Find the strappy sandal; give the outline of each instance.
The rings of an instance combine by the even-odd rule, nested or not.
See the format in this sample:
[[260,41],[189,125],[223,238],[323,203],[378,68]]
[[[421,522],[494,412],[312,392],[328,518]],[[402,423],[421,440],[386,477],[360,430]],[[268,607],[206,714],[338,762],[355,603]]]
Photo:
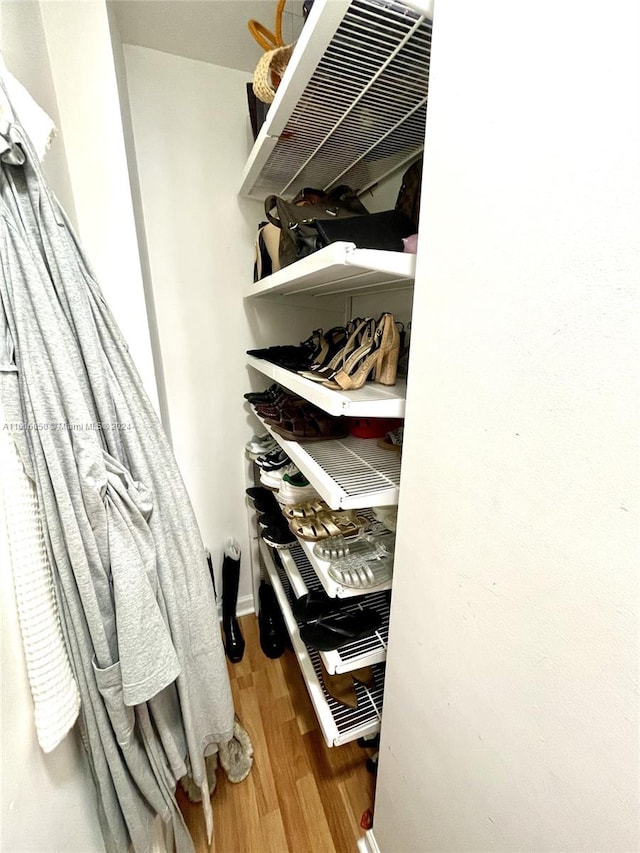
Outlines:
[[306,541],[316,541],[329,537],[341,535],[345,537],[357,535],[368,523],[366,519],[354,515],[352,511],[339,512],[316,515],[313,519],[293,520],[289,522],[290,529],[298,537]]
[[315,500],[299,504],[286,505],[282,507],[282,512],[288,519],[307,519],[312,518],[321,513],[331,512],[328,506],[323,500]]
[[316,441],[345,438],[348,434],[348,427],[344,426],[338,418],[333,418],[322,412],[302,411],[298,413],[290,413],[290,417],[283,419],[279,422],[267,421],[275,432],[282,437],[292,441],[301,442]]

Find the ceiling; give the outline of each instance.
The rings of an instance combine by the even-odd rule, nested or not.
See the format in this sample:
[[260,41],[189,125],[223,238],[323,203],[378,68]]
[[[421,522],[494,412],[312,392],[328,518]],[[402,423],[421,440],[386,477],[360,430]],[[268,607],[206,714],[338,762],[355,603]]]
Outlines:
[[[263,50],[253,39],[247,28],[248,19],[255,18],[270,30],[274,29],[276,0],[112,0],[112,5],[123,42],[249,72],[253,72]],[[286,43],[294,42],[302,27],[302,0],[288,0],[283,17],[283,37]]]

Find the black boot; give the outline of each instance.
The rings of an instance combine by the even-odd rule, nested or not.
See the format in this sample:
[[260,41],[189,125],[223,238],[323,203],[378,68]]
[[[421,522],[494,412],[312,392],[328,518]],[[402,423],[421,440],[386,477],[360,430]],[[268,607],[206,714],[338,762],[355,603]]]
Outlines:
[[266,656],[273,659],[281,656],[285,649],[288,637],[287,630],[272,586],[263,580],[260,584],[259,591],[259,624],[260,644],[263,651]]
[[232,543],[225,550],[222,568],[222,610],[225,652],[230,662],[236,663],[242,660],[245,647],[245,642],[236,618],[236,607],[238,594],[240,571],[240,550]]

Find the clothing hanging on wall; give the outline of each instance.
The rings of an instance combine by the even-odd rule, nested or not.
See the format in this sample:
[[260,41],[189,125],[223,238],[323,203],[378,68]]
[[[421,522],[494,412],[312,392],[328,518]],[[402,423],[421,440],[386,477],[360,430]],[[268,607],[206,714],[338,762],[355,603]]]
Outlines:
[[209,836],[212,826],[204,757],[233,736],[234,713],[214,598],[198,526],[171,450],[116,325],[65,216],[47,186],[30,143],[20,125],[4,122],[0,129],[0,351],[0,388],[7,424],[28,476],[34,481],[43,517],[47,550],[54,574],[65,637],[81,697],[81,731],[96,785],[105,844],[108,851],[147,851],[156,814],[172,826],[178,852],[194,849],[174,797],[176,781],[187,773],[202,791]]
[[[63,639],[52,574],[46,550],[35,486],[25,473],[12,440],[7,431],[0,430],[0,488],[4,489],[7,534],[13,568],[12,572],[16,606],[29,683],[34,704],[34,721],[39,743],[44,752],[50,752],[62,741],[77,719],[80,699]],[[11,121],[15,113],[26,130],[40,161],[46,152],[55,131],[54,122],[7,69],[0,54],[0,75],[12,100],[10,106],[0,91],[0,121]],[[0,401],[0,424],[5,421]],[[9,347],[9,341],[5,341],[0,346]]]

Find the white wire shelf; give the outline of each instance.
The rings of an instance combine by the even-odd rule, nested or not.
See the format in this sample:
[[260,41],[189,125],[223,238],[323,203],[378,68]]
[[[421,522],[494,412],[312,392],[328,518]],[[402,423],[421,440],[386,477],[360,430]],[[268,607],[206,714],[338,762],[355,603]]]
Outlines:
[[303,186],[325,188],[345,183],[361,193],[416,158],[423,148],[430,60],[432,2],[388,0],[316,0],[304,27],[244,171],[240,194],[260,199],[271,193],[292,198]]
[[[383,621],[380,629],[370,636],[345,645],[339,649],[319,653],[325,667],[330,674],[347,672],[362,667],[385,662],[388,641],[389,615],[389,597],[378,588],[369,594],[365,591],[367,609],[372,609],[379,613]],[[310,590],[321,589],[321,585],[308,556],[308,552],[299,544],[288,550],[279,551],[282,563],[296,598],[306,594]],[[355,611],[361,608],[357,602],[346,609]],[[356,593],[360,599],[363,594],[362,590]]]
[[251,298],[263,296],[300,294],[324,296],[347,292],[389,291],[412,288],[415,276],[416,255],[412,253],[358,248],[351,242],[335,242],[292,264],[248,286],[245,291],[245,297]]
[[373,667],[376,687],[368,688],[358,682],[354,686],[359,706],[353,710],[333,698],[323,686],[320,660],[318,651],[308,649],[301,639],[298,626],[292,612],[288,594],[290,587],[285,571],[275,564],[270,548],[261,541],[260,548],[263,560],[277,599],[315,712],[325,741],[329,747],[341,745],[361,737],[370,737],[380,730],[384,681],[384,667],[378,664]]
[[366,382],[362,388],[354,391],[336,391],[262,359],[248,356],[248,365],[279,384],[334,416],[397,418],[403,418],[405,411],[406,381],[399,378],[394,386],[386,386],[373,382]]
[[356,509],[380,506],[394,506],[398,504],[400,476],[400,454],[378,447],[376,439],[363,439],[350,436],[344,438],[302,443],[287,440],[275,433],[268,423],[259,418],[264,426],[319,493],[325,502],[333,509]]

